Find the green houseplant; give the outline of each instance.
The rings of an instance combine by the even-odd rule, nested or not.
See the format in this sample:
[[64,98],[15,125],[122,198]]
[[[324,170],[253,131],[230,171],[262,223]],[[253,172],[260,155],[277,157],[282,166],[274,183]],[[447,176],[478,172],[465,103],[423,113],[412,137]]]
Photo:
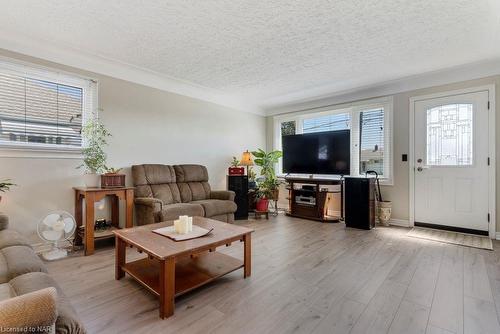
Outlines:
[[[1,193],[5,193],[5,192],[9,191],[12,186],[16,186],[17,185],[13,183],[11,179],[2,179],[4,180],[0,180],[0,191]],[[0,196],[0,201],[1,203],[2,196]]]
[[106,171],[106,162],[107,156],[103,149],[107,144],[107,138],[112,136],[102,123],[101,124],[97,118],[92,118],[85,123],[82,129],[82,133],[84,145],[82,150],[83,158],[83,164],[78,167],[81,168],[85,168],[84,181],[87,187],[99,187],[99,174]]
[[275,165],[282,156],[282,152],[277,150],[276,151],[266,152],[261,149],[252,152],[252,154],[255,158],[254,163],[261,168],[260,173],[261,177],[257,186],[257,194],[258,201],[256,205],[258,211],[267,211],[268,201],[269,199],[273,200],[277,200],[279,195],[279,185],[280,183],[276,176],[275,169],[274,170]]
[[255,189],[256,187],[256,176],[257,176],[253,168],[249,167],[248,170],[248,181],[249,189]]
[[231,167],[239,167],[240,162],[234,155],[232,158],[231,165],[230,163]]

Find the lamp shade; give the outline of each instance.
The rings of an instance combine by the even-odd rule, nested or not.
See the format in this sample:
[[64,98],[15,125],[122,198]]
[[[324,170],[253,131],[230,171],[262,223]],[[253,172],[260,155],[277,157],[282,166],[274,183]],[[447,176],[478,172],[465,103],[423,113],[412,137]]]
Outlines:
[[251,154],[248,150],[244,152],[243,151],[242,157],[240,162],[240,166],[253,166],[254,164],[253,160],[252,159]]

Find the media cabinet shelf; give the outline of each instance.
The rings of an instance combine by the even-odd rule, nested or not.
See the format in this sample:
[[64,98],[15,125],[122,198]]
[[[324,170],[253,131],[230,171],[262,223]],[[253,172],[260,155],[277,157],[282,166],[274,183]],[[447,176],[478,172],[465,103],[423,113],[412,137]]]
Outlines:
[[[343,179],[308,178],[290,177],[286,177],[285,179],[288,184],[286,188],[289,192],[288,196],[289,206],[288,210],[286,212],[287,215],[295,217],[320,221],[325,222],[339,222],[343,217]],[[327,195],[331,193],[340,193],[341,200],[340,211],[340,217],[331,216],[327,214]],[[302,194],[311,194],[311,197],[315,197],[315,204],[310,204],[300,203],[296,202],[296,195],[301,193]],[[330,186],[335,185],[340,186],[340,191],[322,190],[323,186]],[[307,185],[312,185],[315,189],[304,189],[294,187],[298,184]]]

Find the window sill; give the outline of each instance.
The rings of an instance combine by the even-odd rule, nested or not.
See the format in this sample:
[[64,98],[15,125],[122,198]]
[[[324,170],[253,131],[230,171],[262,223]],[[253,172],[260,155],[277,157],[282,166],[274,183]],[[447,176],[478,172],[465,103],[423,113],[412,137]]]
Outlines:
[[47,159],[82,159],[82,153],[81,149],[77,148],[60,148],[44,147],[28,146],[6,145],[0,145],[0,158],[24,158]]

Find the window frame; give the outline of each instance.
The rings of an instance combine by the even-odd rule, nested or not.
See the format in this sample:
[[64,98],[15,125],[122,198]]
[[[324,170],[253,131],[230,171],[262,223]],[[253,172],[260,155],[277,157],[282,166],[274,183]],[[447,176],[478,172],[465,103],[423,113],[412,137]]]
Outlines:
[[[24,76],[38,80],[42,80],[58,84],[66,85],[82,89],[82,126],[88,119],[97,117],[97,113],[99,82],[95,78],[85,77],[72,73],[31,63],[0,56],[0,72],[16,76]],[[58,158],[81,159],[84,142],[83,137],[81,146],[72,147],[63,145],[51,144],[0,141],[0,157],[17,157],[40,158]]]
[[[380,177],[380,183],[383,185],[394,185],[393,140],[393,96],[378,98],[318,108],[274,116],[273,121],[273,149],[278,150],[282,150],[281,129],[281,122],[296,121],[296,134],[303,134],[303,121],[306,119],[330,115],[346,113],[350,113],[351,147],[351,175],[356,176],[365,174],[359,174],[360,162],[359,163],[360,151],[359,146],[360,136],[359,128],[360,124],[360,112],[380,108],[384,108],[384,176]],[[276,165],[276,174],[281,177],[287,175],[282,172],[282,158]],[[356,123],[356,129],[352,126]]]

